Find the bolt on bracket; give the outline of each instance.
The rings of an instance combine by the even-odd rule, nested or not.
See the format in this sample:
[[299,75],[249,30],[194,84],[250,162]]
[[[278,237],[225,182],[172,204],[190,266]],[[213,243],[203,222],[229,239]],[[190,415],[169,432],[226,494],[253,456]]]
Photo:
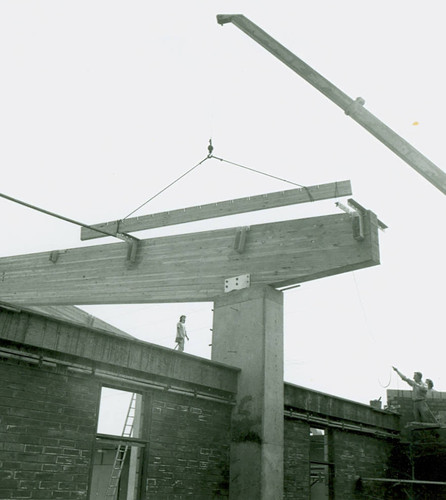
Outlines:
[[229,292],[233,290],[237,290],[247,288],[251,287],[250,286],[250,274],[244,274],[246,275],[242,275],[235,277],[225,279],[225,293]]

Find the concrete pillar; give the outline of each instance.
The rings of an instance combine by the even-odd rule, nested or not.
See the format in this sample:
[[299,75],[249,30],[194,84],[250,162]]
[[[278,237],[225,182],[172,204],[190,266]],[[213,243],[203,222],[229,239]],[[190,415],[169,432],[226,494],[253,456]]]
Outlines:
[[241,368],[236,405],[233,410],[230,473],[230,500],[283,500],[283,430],[284,426],[283,333],[283,294],[268,286],[258,286],[230,292],[215,300],[212,351],[213,360]]

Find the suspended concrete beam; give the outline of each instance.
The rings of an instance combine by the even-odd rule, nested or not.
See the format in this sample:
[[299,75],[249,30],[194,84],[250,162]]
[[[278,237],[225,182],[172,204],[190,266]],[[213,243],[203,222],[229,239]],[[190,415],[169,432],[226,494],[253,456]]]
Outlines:
[[103,223],[81,228],[81,240],[87,240],[104,237],[108,235],[115,235],[179,224],[249,212],[309,202],[352,195],[350,180],[331,183],[253,196],[245,198],[230,200],[147,215]]
[[225,280],[242,275],[249,275],[251,285],[268,285],[282,287],[379,264],[378,225],[376,215],[366,210],[361,216],[361,234],[358,238],[357,217],[346,213],[256,225],[248,229],[242,252],[235,244],[240,232],[238,228],[232,228],[142,240],[138,241],[134,260],[127,260],[127,243],[118,243],[0,258],[0,301],[25,305],[64,305],[113,304],[212,301],[225,292]]

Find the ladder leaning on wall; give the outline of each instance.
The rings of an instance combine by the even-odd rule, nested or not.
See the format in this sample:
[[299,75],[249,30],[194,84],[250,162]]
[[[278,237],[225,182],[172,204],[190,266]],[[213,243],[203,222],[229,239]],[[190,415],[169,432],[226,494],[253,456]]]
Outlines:
[[[106,499],[115,499],[117,495],[120,478],[129,446],[129,445],[121,442],[118,446],[115,457],[106,494]],[[129,407],[121,436],[124,437],[131,437],[133,432],[134,422],[136,410],[136,393],[133,393],[131,398]]]

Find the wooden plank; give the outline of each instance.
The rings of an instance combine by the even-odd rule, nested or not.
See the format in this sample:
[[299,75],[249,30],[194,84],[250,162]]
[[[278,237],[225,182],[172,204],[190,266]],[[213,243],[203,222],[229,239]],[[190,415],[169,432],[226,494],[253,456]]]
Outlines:
[[250,273],[252,286],[259,285],[286,286],[378,264],[379,260],[377,219],[373,213],[367,212],[364,217],[364,241],[358,241],[353,238],[352,219],[346,213],[250,226],[243,254],[234,249],[235,228],[140,240],[135,264],[126,261],[127,247],[125,243],[115,243],[60,251],[56,264],[49,260],[50,252],[0,258],[0,301],[14,304],[31,305],[147,303],[210,301],[224,293],[224,279]]
[[[352,195],[350,180],[337,182],[278,192],[231,200],[159,213],[98,224],[92,226],[111,234],[126,233],[185,223],[237,214],[274,208],[313,201],[317,201]],[[87,240],[105,237],[106,235],[84,226],[81,230],[81,240]]]

